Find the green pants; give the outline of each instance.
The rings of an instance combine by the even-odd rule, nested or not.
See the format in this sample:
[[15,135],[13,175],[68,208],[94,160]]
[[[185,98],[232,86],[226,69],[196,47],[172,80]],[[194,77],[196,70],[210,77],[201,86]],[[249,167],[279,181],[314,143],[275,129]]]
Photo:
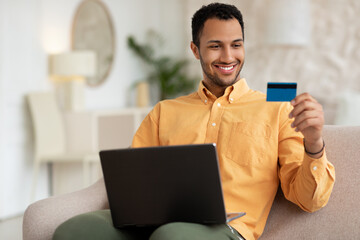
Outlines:
[[65,222],[58,227],[54,233],[53,240],[82,240],[80,239],[93,240],[97,239],[106,240],[148,240],[146,239],[155,240],[231,240],[239,240],[244,239],[238,234],[236,230],[225,224],[215,225],[205,225],[190,223],[179,222],[166,224],[159,227],[139,227],[120,229],[113,227],[110,211],[108,210],[102,210],[83,214],[74,217]]

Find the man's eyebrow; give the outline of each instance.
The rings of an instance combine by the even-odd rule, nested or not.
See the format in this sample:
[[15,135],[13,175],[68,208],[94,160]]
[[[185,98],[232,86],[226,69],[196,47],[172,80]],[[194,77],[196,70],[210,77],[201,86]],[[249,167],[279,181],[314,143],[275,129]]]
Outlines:
[[[220,43],[223,41],[217,40],[210,40],[206,43],[208,44],[213,43]],[[236,39],[231,42],[241,42],[239,41],[243,42],[243,39],[241,38],[237,39]]]
[[221,43],[221,41],[219,40],[210,40],[206,43],[210,44],[208,43]]

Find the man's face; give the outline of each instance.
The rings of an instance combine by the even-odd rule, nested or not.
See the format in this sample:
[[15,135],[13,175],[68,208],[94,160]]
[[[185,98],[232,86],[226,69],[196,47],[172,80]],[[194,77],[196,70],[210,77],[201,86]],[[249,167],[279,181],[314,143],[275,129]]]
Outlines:
[[240,24],[236,19],[222,20],[213,18],[206,21],[202,32],[200,36],[200,46],[198,49],[192,41],[191,46],[192,50],[196,58],[200,60],[203,71],[205,85],[209,87],[223,89],[236,83],[240,78],[240,72],[243,66],[245,53],[244,51],[242,31]]

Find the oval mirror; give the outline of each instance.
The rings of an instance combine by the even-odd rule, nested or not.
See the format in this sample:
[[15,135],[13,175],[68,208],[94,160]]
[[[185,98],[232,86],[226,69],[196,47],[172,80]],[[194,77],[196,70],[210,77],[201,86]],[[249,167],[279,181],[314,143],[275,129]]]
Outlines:
[[86,81],[89,86],[96,86],[105,81],[110,71],[113,64],[115,49],[115,40],[113,24],[108,10],[104,4],[99,0],[85,0],[79,5],[74,18],[72,32],[72,50],[91,50],[95,52],[97,56],[97,64],[96,75],[93,77],[88,77]]

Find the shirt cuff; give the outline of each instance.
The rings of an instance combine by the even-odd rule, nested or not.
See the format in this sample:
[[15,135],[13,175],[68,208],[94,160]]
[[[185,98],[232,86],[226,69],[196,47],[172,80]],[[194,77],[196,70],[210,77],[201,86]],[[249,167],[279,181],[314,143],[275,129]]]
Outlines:
[[324,149],[323,154],[320,158],[313,158],[304,152],[304,156],[303,167],[304,173],[309,176],[313,176],[315,180],[320,180],[320,179],[324,174],[326,172],[327,164],[326,149]]

